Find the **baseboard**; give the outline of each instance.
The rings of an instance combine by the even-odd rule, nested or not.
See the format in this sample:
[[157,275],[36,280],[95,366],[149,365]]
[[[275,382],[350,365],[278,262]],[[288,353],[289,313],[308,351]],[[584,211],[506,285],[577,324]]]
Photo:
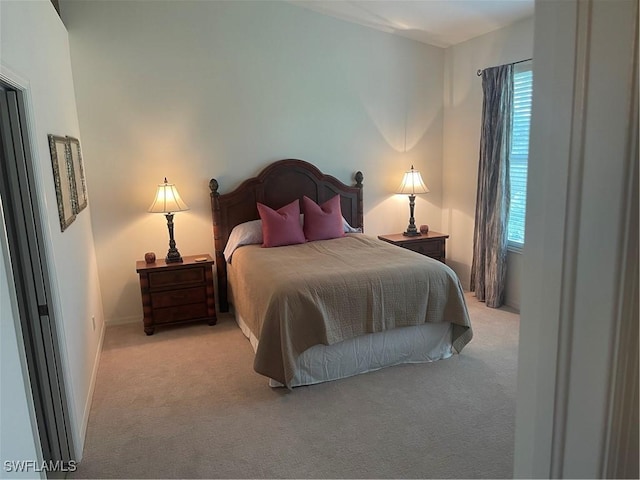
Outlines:
[[141,323],[142,321],[141,316],[136,315],[130,316],[115,318],[106,319],[105,322],[106,326],[117,325],[129,324],[136,323]]
[[80,434],[80,446],[77,450],[78,457],[76,461],[81,461],[82,459],[86,435],[93,396],[95,388],[98,370],[106,328],[105,323],[102,323],[99,335],[99,339],[98,343],[92,371],[88,395],[85,403]]
[[511,308],[517,312],[518,313],[520,313],[520,302],[512,299],[506,299],[505,301],[505,305]]

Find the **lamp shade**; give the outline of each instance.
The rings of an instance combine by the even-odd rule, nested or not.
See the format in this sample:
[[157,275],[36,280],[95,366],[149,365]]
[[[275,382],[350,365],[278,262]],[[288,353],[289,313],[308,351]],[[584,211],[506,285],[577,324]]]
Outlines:
[[406,194],[411,195],[427,193],[429,192],[429,190],[422,180],[420,172],[414,169],[413,164],[410,171],[405,172],[402,182],[397,191],[398,194]]
[[169,184],[165,178],[164,183],[158,185],[155,199],[149,208],[149,212],[156,213],[167,213],[183,211],[190,209],[181,198],[174,184]]

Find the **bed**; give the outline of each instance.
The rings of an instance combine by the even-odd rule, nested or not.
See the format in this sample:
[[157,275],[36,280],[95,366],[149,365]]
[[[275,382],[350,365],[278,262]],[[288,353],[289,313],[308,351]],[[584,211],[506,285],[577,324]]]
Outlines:
[[[291,387],[334,380],[398,364],[430,362],[447,358],[463,349],[473,335],[461,285],[455,273],[444,264],[428,257],[394,246],[362,233],[363,229],[362,172],[355,173],[355,185],[349,186],[302,160],[281,160],[270,165],[229,193],[220,194],[218,180],[210,181],[219,308],[224,313],[232,305],[236,320],[255,351],[254,370],[270,379],[270,384]],[[276,210],[304,196],[319,204],[338,196],[345,229],[344,236],[273,248],[262,248],[258,242],[229,250],[239,229],[254,228],[259,219],[258,202]]]

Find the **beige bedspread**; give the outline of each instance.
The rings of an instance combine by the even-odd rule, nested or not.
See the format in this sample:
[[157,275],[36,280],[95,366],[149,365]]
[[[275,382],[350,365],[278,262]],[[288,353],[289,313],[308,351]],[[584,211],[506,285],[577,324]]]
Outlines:
[[441,262],[362,234],[353,234],[342,238],[276,248],[262,248],[257,245],[244,246],[235,251],[228,271],[234,307],[260,341],[253,366],[255,370],[288,386],[295,374],[295,360],[302,352],[316,344],[330,345],[359,335],[428,322],[449,322],[453,324],[453,346],[458,353],[472,339],[472,331],[461,285],[455,273]]

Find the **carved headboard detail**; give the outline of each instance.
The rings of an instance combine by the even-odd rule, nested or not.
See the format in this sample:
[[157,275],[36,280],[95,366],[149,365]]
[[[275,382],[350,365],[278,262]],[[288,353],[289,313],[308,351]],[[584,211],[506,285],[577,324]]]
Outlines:
[[211,200],[218,290],[218,298],[220,312],[228,312],[227,285],[227,270],[223,252],[232,229],[237,225],[249,221],[259,219],[257,201],[272,208],[277,209],[305,195],[318,203],[322,203],[340,193],[342,214],[351,226],[363,228],[363,205],[362,186],[363,176],[360,171],[355,173],[355,186],[348,186],[332,176],[323,174],[317,167],[303,160],[288,159],[275,162],[268,166],[255,177],[246,180],[230,193],[220,194],[218,180],[210,179]]

